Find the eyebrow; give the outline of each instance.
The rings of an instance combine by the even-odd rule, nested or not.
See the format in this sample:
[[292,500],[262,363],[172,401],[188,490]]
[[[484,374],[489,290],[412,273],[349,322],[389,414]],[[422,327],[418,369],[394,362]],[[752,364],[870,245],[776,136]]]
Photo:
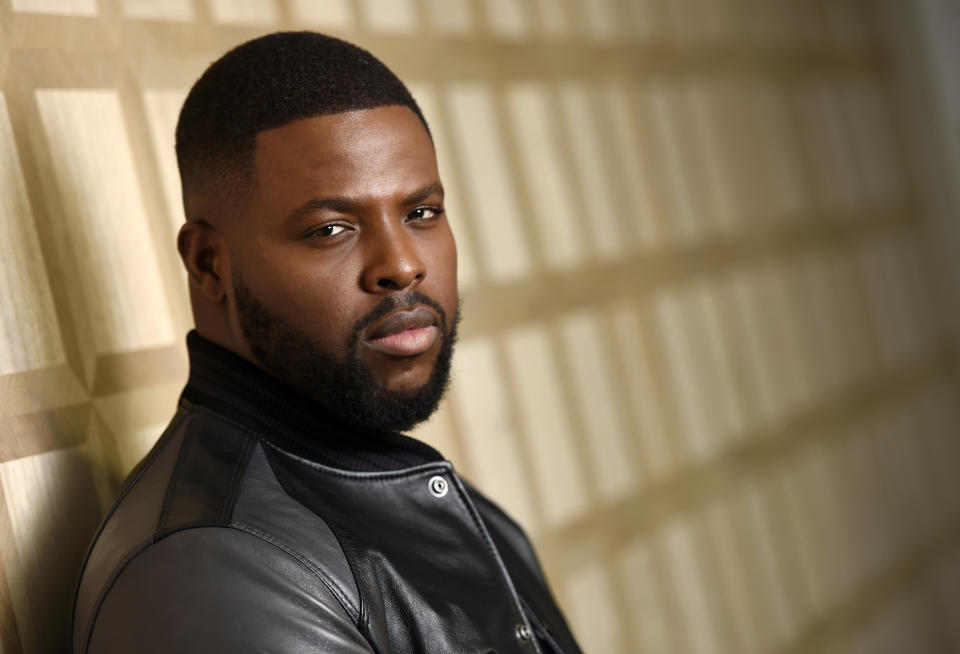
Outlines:
[[440,182],[435,182],[424,187],[413,193],[405,199],[405,204],[415,204],[423,201],[432,195],[439,194],[442,198],[444,195],[444,190]]
[[[323,198],[314,198],[295,209],[287,216],[286,221],[291,222],[308,215],[324,210],[348,213],[361,203],[357,200],[350,197],[339,196]],[[440,182],[434,182],[415,191],[403,199],[403,204],[408,205],[416,204],[425,200],[431,196],[439,193],[443,198],[444,190]]]

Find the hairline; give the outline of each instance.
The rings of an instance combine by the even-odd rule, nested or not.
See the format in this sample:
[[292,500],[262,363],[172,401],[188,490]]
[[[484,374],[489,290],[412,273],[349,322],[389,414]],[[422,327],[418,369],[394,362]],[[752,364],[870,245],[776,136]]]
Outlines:
[[[281,124],[264,128],[253,134],[251,141],[232,155],[222,155],[218,157],[211,157],[205,166],[208,170],[208,174],[200,176],[204,181],[194,184],[193,189],[188,189],[185,176],[181,176],[181,189],[186,221],[203,220],[202,216],[191,216],[188,206],[190,196],[195,194],[219,196],[216,201],[218,204],[239,205],[242,209],[232,212],[241,220],[246,217],[247,200],[258,184],[256,165],[257,142],[261,134],[269,131],[286,127],[300,121],[329,116],[334,116],[391,107],[403,107],[408,109],[418,120],[423,127],[435,150],[433,135],[418,105],[399,102],[382,104],[341,111],[319,111],[313,114],[295,117]],[[196,179],[198,175],[194,174],[189,177]],[[225,199],[224,195],[233,197]]]

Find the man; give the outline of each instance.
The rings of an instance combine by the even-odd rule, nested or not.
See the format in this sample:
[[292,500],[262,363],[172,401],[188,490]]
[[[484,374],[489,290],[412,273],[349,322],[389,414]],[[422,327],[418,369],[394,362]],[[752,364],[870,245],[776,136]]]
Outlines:
[[455,245],[443,211],[443,194],[427,124],[404,85],[371,54],[341,41],[313,33],[280,33],[245,43],[215,62],[194,85],[183,107],[177,129],[177,148],[187,220],[177,242],[188,275],[196,329],[187,337],[191,370],[177,413],[156,446],[133,472],[87,555],[74,605],[73,648],[77,654],[119,652],[579,652],[524,536],[500,510],[458,477],[448,462],[429,446],[399,434],[433,413],[446,385],[458,318]]

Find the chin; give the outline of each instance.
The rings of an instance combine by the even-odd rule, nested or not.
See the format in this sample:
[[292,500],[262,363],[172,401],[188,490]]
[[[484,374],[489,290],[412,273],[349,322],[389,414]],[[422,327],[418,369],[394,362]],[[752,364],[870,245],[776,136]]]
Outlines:
[[400,396],[410,396],[418,394],[430,383],[436,371],[439,347],[435,347],[419,355],[405,359],[395,359],[384,362],[383,360],[367,363],[368,368],[383,391]]
[[401,398],[405,398],[414,397],[422,393],[430,381],[432,374],[432,369],[422,373],[419,372],[414,375],[403,375],[398,379],[394,378],[381,383],[381,387],[385,392]]

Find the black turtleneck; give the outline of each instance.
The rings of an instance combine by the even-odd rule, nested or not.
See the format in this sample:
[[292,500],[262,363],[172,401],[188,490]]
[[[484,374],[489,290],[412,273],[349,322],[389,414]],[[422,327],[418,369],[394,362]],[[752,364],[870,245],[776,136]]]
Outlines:
[[205,407],[249,429],[266,442],[329,467],[355,471],[380,471],[395,470],[443,460],[442,455],[430,446],[402,434],[389,432],[363,432],[339,423],[314,401],[304,396],[247,360],[191,331],[186,337],[191,371],[180,401]]

